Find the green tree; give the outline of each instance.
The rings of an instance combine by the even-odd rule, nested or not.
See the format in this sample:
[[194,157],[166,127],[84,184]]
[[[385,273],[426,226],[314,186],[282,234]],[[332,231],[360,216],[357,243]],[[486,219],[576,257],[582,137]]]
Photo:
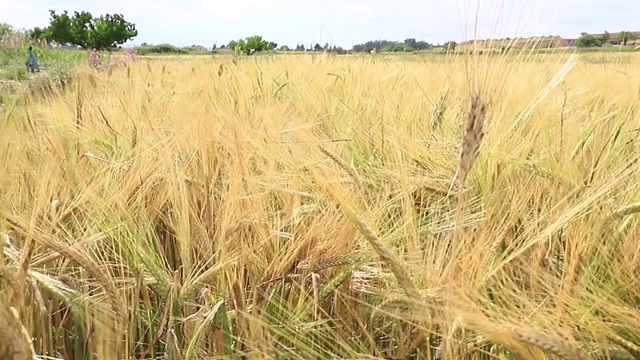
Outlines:
[[457,44],[455,41],[448,41],[442,46],[448,51],[455,51]]
[[228,43],[228,48],[234,51],[243,53],[248,55],[252,54],[256,52],[261,52],[274,50],[277,46],[277,44],[273,42],[269,42],[264,40],[261,36],[255,35],[244,39],[234,40]]
[[586,33],[582,33],[580,37],[577,39],[576,44],[579,47],[598,47],[602,44],[600,40],[594,36]]
[[408,45],[411,49],[416,49],[417,47],[417,42],[415,38],[408,38],[404,40],[404,44]]
[[76,45],[86,49],[93,48],[100,50],[114,47],[134,38],[138,35],[135,25],[126,21],[122,15],[118,14],[108,14],[95,18],[88,12],[75,12],[72,18],[66,10],[61,14],[56,14],[54,10],[50,10],[50,24],[44,31],[44,38],[49,41],[54,41],[61,44],[67,44]]
[[603,34],[600,39],[602,44],[608,43],[611,39],[610,33],[609,32],[605,30]]
[[93,20],[92,30],[90,33],[90,43],[92,48],[100,49],[111,48],[117,45],[120,45],[136,37],[138,34],[134,24],[127,22],[122,15],[118,14],[111,15],[107,14],[105,15]]
[[621,44],[624,46],[626,46],[628,41],[635,40],[636,37],[635,34],[629,31],[622,31],[618,34],[618,38],[617,39],[619,44]]
[[70,22],[72,38],[73,43],[82,47],[83,48],[92,48],[96,47],[91,45],[91,38],[92,34],[91,32],[93,25],[93,18],[91,14],[84,11],[80,12],[74,12],[74,17],[70,18]]
[[29,33],[28,34],[29,38],[35,41],[37,41],[43,39],[44,39],[45,34],[44,29],[43,29],[39,27],[35,27],[27,32]]
[[61,44],[74,44],[74,37],[72,34],[72,23],[67,11],[64,11],[61,15],[56,14],[54,10],[50,10],[50,23],[48,27],[44,29],[44,36],[47,41],[54,41]]
[[243,38],[239,40],[233,40],[229,42],[228,47],[231,50],[237,53],[248,53],[248,50],[246,42]]

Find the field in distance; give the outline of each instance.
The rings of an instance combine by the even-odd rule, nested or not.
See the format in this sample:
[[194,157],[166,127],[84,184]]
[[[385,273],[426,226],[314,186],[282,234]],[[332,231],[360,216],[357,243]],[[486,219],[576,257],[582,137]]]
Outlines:
[[0,121],[0,237],[0,339],[0,353],[16,358],[115,359],[285,358],[290,359],[545,359],[632,358],[640,354],[639,263],[638,99],[640,86],[640,54],[563,54],[489,57],[400,55],[207,57],[144,60],[106,71],[81,67],[67,89],[34,96],[6,108]]

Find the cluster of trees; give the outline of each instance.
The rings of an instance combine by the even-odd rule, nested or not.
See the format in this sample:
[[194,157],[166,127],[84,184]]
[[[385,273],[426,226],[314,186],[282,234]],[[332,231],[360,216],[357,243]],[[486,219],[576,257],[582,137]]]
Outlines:
[[604,32],[600,37],[583,32],[579,38],[577,39],[576,44],[579,47],[600,47],[605,44],[621,45],[626,46],[629,41],[634,41],[637,37],[635,33],[628,31],[622,31],[618,33],[616,37],[612,39],[611,35],[608,31],[604,31]]
[[273,42],[269,42],[263,39],[262,36],[255,35],[244,39],[233,40],[226,46],[230,49],[234,51],[243,53],[248,55],[256,52],[271,51],[276,49],[277,44]]
[[118,14],[108,14],[95,17],[89,12],[75,12],[71,17],[66,10],[61,14],[56,14],[54,10],[50,10],[50,24],[45,28],[36,27],[29,32],[30,37],[35,40],[43,39],[49,42],[54,42],[58,44],[79,46],[85,49],[95,49],[100,50],[113,48],[126,42],[136,37],[138,33],[134,24],[126,21],[122,15]]
[[396,52],[409,52],[419,50],[428,50],[435,46],[425,41],[418,41],[414,38],[404,39],[404,42],[391,41],[387,40],[381,40],[369,41],[362,44],[353,45],[353,51],[358,52],[369,52],[373,50]]
[[[34,40],[44,40],[50,43],[78,46],[87,49],[94,49],[101,50],[113,48],[135,38],[138,34],[135,25],[125,20],[121,14],[108,14],[95,17],[89,12],[74,12],[72,16],[65,10],[61,15],[51,9],[50,14],[50,24],[44,28],[34,28],[27,33]],[[372,50],[390,52],[408,52],[431,49],[436,46],[425,41],[419,41],[414,38],[407,38],[403,42],[384,40],[376,40],[354,45],[352,52],[371,52]],[[637,37],[635,33],[628,31],[622,31],[616,34],[614,39],[609,32],[605,31],[602,35],[592,35],[584,32],[576,41],[577,47],[599,47],[605,44],[620,44],[626,46],[628,42],[635,41]],[[245,54],[276,50],[277,43],[264,40],[261,36],[256,35],[241,39],[232,41],[220,47],[222,49],[226,48]],[[331,46],[327,43],[323,46],[317,43],[308,47],[299,44],[295,47],[295,51],[322,51],[340,53],[347,53],[342,47]],[[167,44],[162,44],[158,50],[150,47],[149,51],[173,52],[174,48]],[[454,50],[457,44],[453,42],[448,42],[443,46],[450,50]],[[8,25],[0,28],[0,36],[12,29]],[[278,50],[285,51],[293,50],[284,44]],[[181,51],[188,52],[188,48]],[[213,51],[217,48],[214,44]]]
[[[342,47],[336,46],[332,46],[327,43],[323,46],[318,43],[314,45],[310,45],[307,49],[304,44],[297,44],[294,51],[314,51],[319,52],[323,51],[329,52],[333,52],[342,54],[347,52]],[[279,49],[282,51],[291,51],[290,47],[284,45]]]
[[[436,46],[425,41],[418,41],[412,37],[401,42],[386,40],[376,40],[354,45],[351,51],[356,52],[371,52],[372,50],[388,52],[408,52],[431,49]],[[340,54],[346,53],[348,51],[338,46],[331,46],[327,43],[323,46],[317,43],[306,48],[304,44],[299,44],[295,47],[295,51],[318,51],[334,52]],[[444,47],[451,49],[455,48],[455,42],[449,42],[444,45]],[[282,46],[279,50],[289,51],[290,49],[286,46]]]

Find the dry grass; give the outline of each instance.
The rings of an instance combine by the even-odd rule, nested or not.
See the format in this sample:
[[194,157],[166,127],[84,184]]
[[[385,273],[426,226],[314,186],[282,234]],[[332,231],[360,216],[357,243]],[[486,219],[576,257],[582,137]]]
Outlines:
[[[640,80],[640,56],[581,57],[551,54],[513,57],[337,57],[325,56],[191,59],[182,61],[155,59],[100,74],[83,68],[67,91],[32,100],[28,105],[9,108],[0,119],[0,231],[2,238],[0,257],[0,349],[7,358],[23,359],[38,356],[68,359],[181,359],[226,358],[347,359],[632,358],[640,353],[639,228],[638,126],[637,103]],[[458,168],[458,198],[447,194]]]

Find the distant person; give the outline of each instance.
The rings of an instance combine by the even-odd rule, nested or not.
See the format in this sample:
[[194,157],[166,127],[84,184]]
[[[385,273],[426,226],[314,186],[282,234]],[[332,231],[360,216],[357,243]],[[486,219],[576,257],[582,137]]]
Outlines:
[[32,46],[29,46],[29,53],[26,64],[27,70],[29,70],[32,72],[39,70],[39,66],[37,57],[34,51]]

